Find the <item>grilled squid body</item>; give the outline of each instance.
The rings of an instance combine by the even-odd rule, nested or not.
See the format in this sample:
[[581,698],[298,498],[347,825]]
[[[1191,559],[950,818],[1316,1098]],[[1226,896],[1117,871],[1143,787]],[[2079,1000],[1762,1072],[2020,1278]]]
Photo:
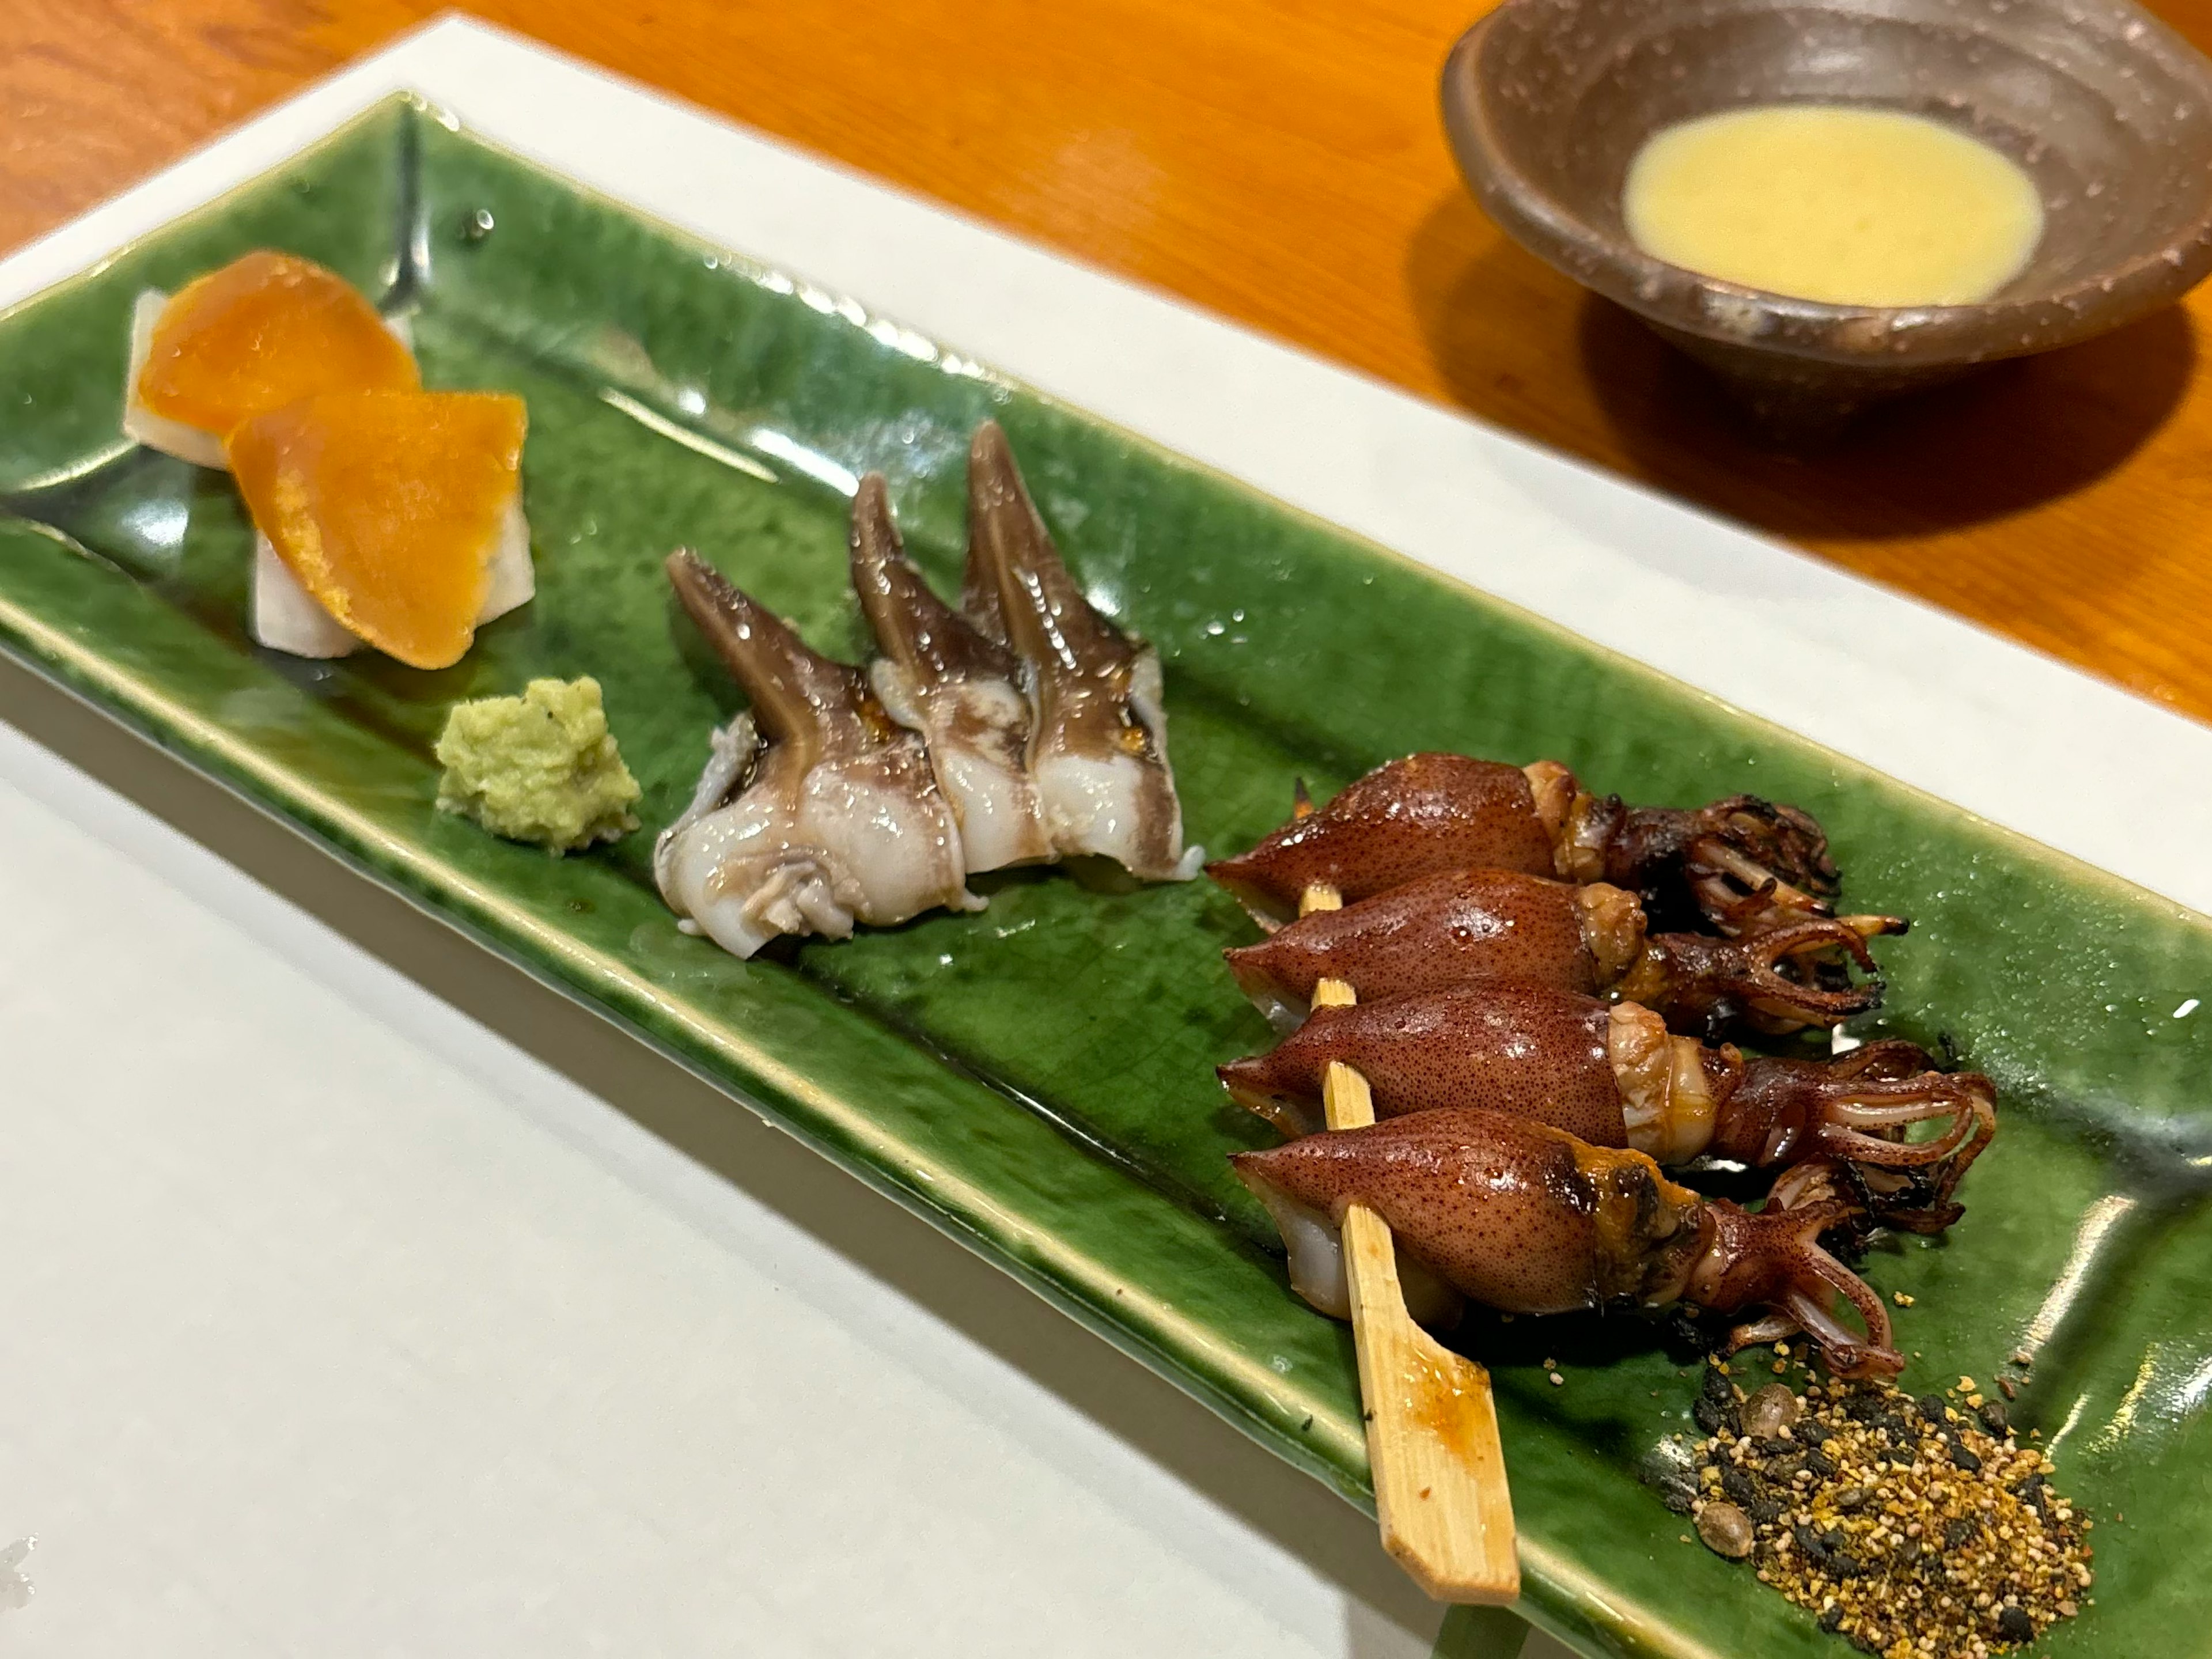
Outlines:
[[1736,1019],[1772,1034],[1837,1023],[1880,1005],[1879,981],[1829,987],[1817,982],[1804,964],[1845,956],[1868,974],[1875,965],[1859,927],[1887,919],[1820,918],[1790,922],[1740,939],[1648,932],[1644,908],[1634,895],[1606,883],[1571,884],[1512,871],[1476,869],[1433,875],[1280,927],[1260,942],[1224,953],[1240,987],[1282,1029],[1303,1020],[1320,979],[1348,983],[1359,1002],[1455,985],[1506,981],[1549,986],[1588,995],[1606,992],[1654,1007],[1672,1024],[1707,1030]]
[[[1929,1233],[1954,1222],[1962,1209],[1952,1194],[1996,1131],[1994,1085],[1978,1073],[1942,1073],[1917,1046],[1898,1039],[1875,1042],[1831,1061],[1760,1057],[1669,1034],[1656,1013],[1632,1001],[1607,1002],[1552,987],[1502,984],[1462,987],[1319,1010],[1273,1050],[1218,1068],[1231,1096],[1291,1137],[1319,1131],[1327,1067],[1341,1061],[1364,1077],[1378,1119],[1468,1104],[1547,1124],[1595,1146],[1632,1148],[1669,1165],[1711,1156],[1769,1169],[1825,1160],[1852,1164],[1869,1212],[1884,1224]],[[1942,1126],[1933,1139],[1908,1138],[1921,1122]]]
[[[1558,1128],[1479,1109],[1429,1111],[1356,1129],[1324,1133],[1233,1158],[1238,1176],[1269,1210],[1290,1250],[1293,1288],[1319,1310],[1342,1317],[1347,1310],[1340,1232],[1343,1211],[1354,1202],[1374,1210],[1389,1226],[1401,1250],[1468,1298],[1506,1313],[1559,1314],[1623,1303],[1657,1307],[1681,1301],[1727,1314],[1759,1308],[1767,1316],[1735,1332],[1738,1344],[1801,1329],[1820,1344],[1830,1368],[1844,1377],[1896,1374],[1904,1362],[1891,1345],[1887,1313],[1872,1290],[1820,1247],[1819,1235],[1857,1214],[1856,1204],[1835,1196],[1820,1165],[1790,1172],[1760,1212],[1706,1199],[1668,1180],[1644,1153],[1591,1146]],[[1855,1333],[1833,1311],[1839,1294],[1857,1311],[1865,1332]]]
[[677,552],[666,566],[680,602],[750,697],[752,707],[714,735],[713,754],[690,806],[660,837],[654,853],[655,878],[665,900],[690,927],[743,958],[782,933],[848,937],[856,922],[891,926],[933,908],[980,909],[981,902],[966,890],[959,832],[921,738],[891,720],[859,671],[816,654],[788,627],[688,551]]
[[1584,790],[1569,769],[1552,760],[1520,767],[1449,753],[1430,751],[1389,762],[1356,781],[1319,811],[1304,810],[1246,853],[1208,866],[1208,872],[1266,926],[1297,915],[1301,893],[1316,882],[1334,887],[1347,902],[1455,867],[1496,868],[1582,883],[1600,881],[1648,894],[1681,895],[1725,934],[1738,936],[1828,912],[1839,878],[1819,823],[1798,809],[1740,794],[1696,810],[1627,807],[1616,797],[1599,798]]
[[1044,837],[1054,856],[1104,856],[1147,880],[1189,880],[1203,863],[1203,848],[1184,848],[1181,811],[1168,757],[1160,660],[1152,647],[1127,635],[1089,603],[1066,568],[1028,494],[1002,430],[989,422],[979,428],[971,444],[969,477],[969,548],[963,607],[978,631],[1018,659],[1031,716],[1025,758]]
[[969,618],[941,602],[907,556],[891,516],[884,478],[872,473],[861,480],[853,508],[851,549],[852,582],[880,653],[869,669],[869,684],[890,718],[923,738],[943,794],[957,823],[963,864],[969,874],[1051,859],[1055,852],[1027,758],[1034,720],[1028,696],[1019,684],[1022,665],[1005,644],[985,635]]

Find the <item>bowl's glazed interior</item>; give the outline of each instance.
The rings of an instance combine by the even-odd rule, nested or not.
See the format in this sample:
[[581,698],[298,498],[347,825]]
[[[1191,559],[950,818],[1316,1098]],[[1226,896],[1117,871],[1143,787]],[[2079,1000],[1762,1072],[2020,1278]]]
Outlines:
[[[2173,33],[2124,0],[1510,0],[1462,40],[1446,72],[1445,110],[1462,166],[1486,209],[1531,248],[1731,375],[1778,390],[1809,390],[1847,402],[2100,332],[2173,297],[2212,270],[2212,65]],[[1900,109],[1936,118],[1990,143],[2025,167],[2042,194],[2046,228],[2029,264],[2001,293],[1979,305],[1892,308],[1839,306],[1769,294],[1665,264],[1635,246],[1622,221],[1621,192],[1629,162],[1651,134],[1678,121],[1731,107],[1773,102],[1838,102]]]

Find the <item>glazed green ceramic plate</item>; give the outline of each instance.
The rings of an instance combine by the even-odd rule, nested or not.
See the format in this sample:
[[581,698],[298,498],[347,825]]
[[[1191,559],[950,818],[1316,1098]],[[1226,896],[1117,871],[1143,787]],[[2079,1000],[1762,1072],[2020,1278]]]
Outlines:
[[[670,603],[659,562],[674,544],[696,546],[830,651],[860,653],[843,569],[843,498],[855,473],[884,470],[916,556],[949,585],[962,544],[963,448],[979,419],[1002,422],[1072,564],[1102,605],[1158,643],[1166,663],[1174,755],[1192,835],[1218,851],[1243,848],[1280,818],[1300,776],[1327,791],[1382,758],[1422,746],[1569,762],[1596,786],[1657,805],[1751,789],[1802,803],[1830,827],[1856,902],[1916,919],[1886,951],[1894,1029],[1990,1071],[2006,1091],[2005,1132],[1968,1182],[1969,1218],[1950,1239],[1879,1244],[1866,1275],[1916,1300],[1899,1322],[1918,1382],[1992,1377],[2021,1349],[2036,1358],[2018,1407],[2099,1521],[2095,1605],[2047,1643],[2051,1653],[2199,1652],[2211,1449],[2211,1019],[2173,1017],[2212,977],[2212,925],[1718,705],[1023,387],[844,301],[666,231],[395,101],[255,184],[0,319],[0,630],[9,650],[516,963],[619,1022],[931,1218],[1355,1502],[1369,1495],[1348,1334],[1297,1304],[1224,1156],[1267,1135],[1218,1094],[1212,1067],[1269,1039],[1220,969],[1219,950],[1252,936],[1235,906],[1204,883],[1127,890],[1034,871],[983,878],[990,908],[744,963],[678,932],[648,879],[651,836],[680,806],[736,694]],[[519,392],[532,412],[525,470],[540,592],[449,672],[421,673],[373,656],[321,665],[257,651],[243,632],[249,529],[228,479],[122,444],[117,425],[131,301],[263,245],[313,256],[408,313],[432,384]],[[1466,1340],[1494,1370],[1526,1557],[1528,1612],[1590,1652],[1832,1654],[1843,1649],[1741,1571],[1690,1544],[1639,1473],[1686,1420],[1695,1376],[1653,1324],[1620,1317],[1478,1325]],[[556,861],[435,813],[432,742],[452,702],[583,672],[599,678],[623,751],[645,787],[644,832],[594,855]]]

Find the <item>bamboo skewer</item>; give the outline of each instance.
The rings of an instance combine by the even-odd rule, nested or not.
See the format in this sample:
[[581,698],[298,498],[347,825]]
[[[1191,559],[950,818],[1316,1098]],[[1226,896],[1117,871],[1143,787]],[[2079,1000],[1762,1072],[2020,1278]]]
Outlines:
[[[1389,1227],[1373,1210],[1354,1204],[1342,1216],[1341,1236],[1380,1530],[1384,1548],[1431,1597],[1446,1602],[1504,1604],[1517,1599],[1519,1577],[1510,1499],[1487,1370],[1443,1347],[1417,1326],[1406,1308]],[[1332,1061],[1324,1081],[1324,1109],[1331,1131],[1363,1127],[1375,1122],[1370,1085],[1355,1068]],[[1315,990],[1313,1006],[1349,1006],[1357,1000],[1351,986],[1325,978]],[[1316,885],[1303,894],[1300,914],[1341,908],[1334,888]]]

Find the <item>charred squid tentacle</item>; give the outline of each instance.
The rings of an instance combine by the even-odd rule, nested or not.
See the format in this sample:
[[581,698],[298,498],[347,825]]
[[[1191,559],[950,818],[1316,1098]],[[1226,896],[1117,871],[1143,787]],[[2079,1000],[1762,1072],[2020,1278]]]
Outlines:
[[1798,809],[1741,794],[1696,810],[1625,808],[1615,799],[1602,804],[1613,823],[1606,847],[1604,878],[1644,889],[1677,874],[1710,921],[1730,934],[1832,913],[1826,902],[1839,890],[1839,875],[1819,823]]
[[[1861,1205],[1836,1194],[1834,1174],[1822,1164],[1795,1167],[1778,1182],[1765,1207],[1753,1213],[1725,1200],[1712,1200],[1707,1206],[1714,1223],[1714,1246],[1692,1273],[1689,1298],[1723,1314],[1754,1304],[1772,1310],[1769,1318],[1739,1327],[1731,1334],[1732,1350],[1788,1334],[1778,1329],[1776,1316],[1785,1317],[1820,1346],[1826,1364],[1847,1379],[1893,1376],[1904,1369],[1904,1357],[1894,1349],[1887,1310],[1873,1290],[1820,1244],[1820,1237],[1860,1217]],[[1833,1304],[1839,1294],[1856,1310],[1865,1332],[1855,1334],[1835,1314]]]
[[[1832,1026],[1881,1006],[1882,988],[1866,939],[1872,933],[1903,931],[1904,923],[1893,918],[1855,918],[1805,920],[1735,940],[1672,933],[1649,938],[1643,957],[1614,988],[1623,998],[1664,1006],[1672,1018],[1701,1018],[1716,1031],[1734,1018],[1770,1034],[1785,1034],[1810,1025]],[[1846,962],[1869,977],[1856,984],[1837,968]]]
[[[1992,1141],[1997,1129],[1994,1085],[1982,1075],[1928,1073],[1919,1078],[1862,1085],[1847,1102],[1838,1103],[1812,1138],[1814,1154],[1841,1159],[1867,1174],[1899,1171],[1913,1178],[1894,1190],[1871,1189],[1867,1201],[1876,1220],[1918,1232],[1940,1232],[1964,1212],[1954,1195],[1970,1167]],[[1951,1128],[1934,1139],[1916,1143],[1886,1139],[1863,1131],[1872,1127],[1899,1133],[1911,1122],[1939,1116],[1948,1111],[1955,1115]]]
[[1684,854],[1681,865],[1684,883],[1701,914],[1725,937],[1740,937],[1796,921],[1832,915],[1827,901],[1783,881],[1735,845],[1717,836],[1696,838]]

